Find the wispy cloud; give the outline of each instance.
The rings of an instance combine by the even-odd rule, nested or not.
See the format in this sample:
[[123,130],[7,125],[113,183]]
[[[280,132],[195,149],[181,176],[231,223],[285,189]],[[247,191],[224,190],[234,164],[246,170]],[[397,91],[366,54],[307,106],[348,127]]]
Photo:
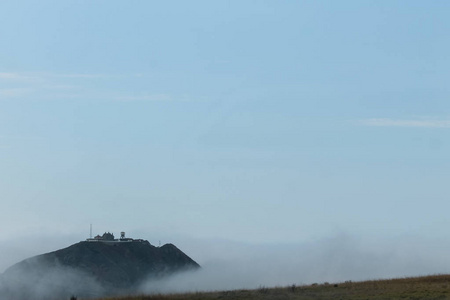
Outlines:
[[[28,99],[32,96],[34,100],[72,100],[89,101],[144,102],[167,102],[171,101],[182,102],[191,102],[192,98],[187,95],[174,95],[156,90],[148,89],[146,80],[141,78],[135,85],[134,90],[122,90],[123,82],[127,83],[136,78],[145,77],[145,74],[116,74],[94,73],[63,73],[41,72],[0,72],[0,100],[12,99],[16,100],[21,98]],[[144,83],[142,84],[139,88],[139,83]],[[195,101],[199,101],[196,97]]]
[[103,74],[88,74],[76,73],[74,74],[53,74],[54,77],[67,78],[76,78],[89,79],[108,78],[112,77],[114,76]]
[[17,79],[21,77],[18,74],[14,73],[10,73],[0,72],[0,79]]
[[8,80],[17,81],[32,80],[38,78],[35,76],[31,76],[23,73],[9,72],[0,72],[0,80]]
[[12,98],[21,97],[30,93],[32,89],[28,88],[11,88],[9,89],[0,89],[0,97],[8,98]]
[[113,75],[94,73],[59,73],[37,72],[0,72],[0,80],[22,81],[27,80],[46,80],[70,78],[77,79],[93,79],[106,78],[119,77]]
[[415,119],[417,120],[409,119],[401,119],[379,118],[373,118],[367,119],[361,121],[362,124],[367,126],[384,127],[407,127],[428,128],[450,128],[450,120],[425,119]]
[[139,96],[129,95],[123,95],[112,97],[111,99],[118,101],[171,101],[172,99],[173,98],[169,95],[165,94],[157,94],[153,95],[143,95]]

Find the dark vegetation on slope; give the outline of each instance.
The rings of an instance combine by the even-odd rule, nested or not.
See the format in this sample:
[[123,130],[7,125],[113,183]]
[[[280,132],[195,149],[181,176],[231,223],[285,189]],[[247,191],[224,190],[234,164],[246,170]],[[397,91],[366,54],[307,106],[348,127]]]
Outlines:
[[323,300],[327,299],[364,300],[396,300],[415,299],[419,300],[438,299],[450,299],[450,275],[437,275],[432,276],[385,280],[376,280],[360,282],[348,282],[332,284],[316,284],[305,286],[294,286],[271,288],[261,287],[255,290],[241,290],[214,292],[194,293],[165,295],[131,296],[118,298],[98,299],[96,300],[245,300]]
[[80,295],[86,298],[95,296],[124,294],[136,288],[144,281],[163,277],[179,271],[198,269],[199,265],[175,246],[169,243],[161,247],[154,247],[147,241],[133,242],[108,243],[98,242],[81,242],[60,250],[33,257],[14,265],[5,271],[1,278],[0,291],[3,295],[2,299],[46,299],[62,297],[67,299],[71,294]]

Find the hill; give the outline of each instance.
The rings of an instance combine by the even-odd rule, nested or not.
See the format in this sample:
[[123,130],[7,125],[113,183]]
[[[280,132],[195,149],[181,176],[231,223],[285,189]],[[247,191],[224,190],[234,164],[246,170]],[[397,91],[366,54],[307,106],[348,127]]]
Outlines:
[[264,287],[254,290],[241,290],[182,294],[166,295],[154,295],[144,296],[101,299],[96,300],[272,300],[276,299],[291,300],[320,300],[331,299],[354,300],[394,300],[415,299],[419,300],[438,299],[450,299],[450,275],[436,275],[432,276],[383,280],[375,280],[360,282],[347,282],[331,284],[328,283],[303,286],[297,286],[293,285],[288,287],[268,288]]
[[8,268],[2,275],[0,285],[0,293],[8,299],[50,299],[50,295],[55,298],[67,298],[71,295],[78,295],[88,297],[124,294],[135,289],[144,281],[167,276],[173,273],[193,269],[199,269],[199,265],[175,246],[171,244],[167,244],[161,247],[155,247],[147,241],[139,240],[123,242],[98,242],[86,241],[78,243],[63,249],[29,258]]

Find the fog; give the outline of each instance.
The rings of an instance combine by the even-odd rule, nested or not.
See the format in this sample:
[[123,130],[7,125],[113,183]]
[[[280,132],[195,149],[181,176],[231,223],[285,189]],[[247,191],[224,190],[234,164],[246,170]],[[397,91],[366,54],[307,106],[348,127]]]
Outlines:
[[9,270],[3,275],[0,284],[0,292],[4,300],[19,300],[28,299],[41,300],[68,299],[72,296],[79,296],[82,298],[90,298],[99,297],[105,294],[105,289],[92,277],[88,274],[68,267],[58,265],[48,268],[48,265],[44,264],[40,261],[40,257],[34,257],[31,259],[23,262]]
[[58,250],[69,246],[82,240],[82,235],[70,234],[60,235],[54,234],[56,235],[42,235],[38,236],[34,235],[24,235],[12,237],[7,237],[0,240],[0,253],[2,254],[0,260],[0,273],[5,271],[9,267],[16,263],[33,256]]
[[235,242],[219,241],[199,241],[194,245],[184,247],[191,248],[187,253],[199,262],[203,269],[198,271],[179,274],[158,282],[150,282],[142,287],[143,291],[148,293],[157,292],[174,292],[252,288],[257,288],[261,286],[284,286],[294,284],[299,285],[316,283],[353,281],[450,273],[450,258],[447,252],[449,243],[437,240],[432,240],[410,236],[406,236],[389,239],[370,239],[341,234],[336,236],[298,244],[256,245]]
[[[450,273],[450,258],[447,252],[450,243],[446,241],[415,236],[400,236],[393,238],[369,238],[343,234],[334,236],[301,243],[269,244],[252,244],[243,242],[212,239],[200,239],[181,237],[175,237],[170,241],[203,267],[197,271],[180,273],[159,281],[148,281],[135,293],[164,293],[194,291],[203,291],[282,286],[294,284],[298,285],[315,283],[353,281]],[[89,292],[85,295],[94,295],[101,292],[101,288],[95,285],[95,281],[86,279],[85,274],[80,274],[67,269],[61,268],[50,272],[46,276],[33,283],[34,291],[44,299],[46,294],[65,288],[67,293],[67,283],[76,283],[80,289],[72,292],[77,293],[84,289]],[[0,252],[11,254],[2,257],[1,266],[13,265],[17,258],[25,255],[30,256],[56,250],[79,241],[67,241],[74,236],[48,239],[45,244],[39,243],[37,239],[23,239],[0,244]],[[17,278],[15,284],[20,286],[24,281],[29,282],[37,279]],[[16,255],[10,253],[13,248],[17,250]],[[32,247],[33,243],[40,246]]]

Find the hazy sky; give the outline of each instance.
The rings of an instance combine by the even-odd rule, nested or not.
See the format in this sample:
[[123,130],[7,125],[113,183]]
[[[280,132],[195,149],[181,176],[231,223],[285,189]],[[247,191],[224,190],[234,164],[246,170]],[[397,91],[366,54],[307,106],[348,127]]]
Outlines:
[[217,239],[258,244],[303,243],[342,234],[375,240],[407,237],[449,239],[450,109],[450,38],[449,1],[81,1],[0,1],[0,201],[2,209],[0,244],[34,236],[75,237],[75,242],[88,236],[91,222],[95,233],[127,231],[132,236],[148,239],[153,243],[192,239],[209,240]]

